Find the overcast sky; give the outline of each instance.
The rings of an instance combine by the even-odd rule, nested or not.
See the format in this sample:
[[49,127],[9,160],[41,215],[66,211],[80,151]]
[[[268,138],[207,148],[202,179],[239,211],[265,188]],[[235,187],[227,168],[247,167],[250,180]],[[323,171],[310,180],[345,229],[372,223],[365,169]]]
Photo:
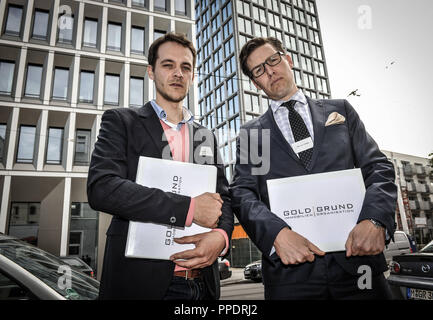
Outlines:
[[316,0],[332,95],[333,98],[346,98],[349,93],[357,88],[360,96],[347,98],[358,112],[368,131],[376,141],[381,149],[418,156],[426,158],[433,149],[433,35],[433,0]]

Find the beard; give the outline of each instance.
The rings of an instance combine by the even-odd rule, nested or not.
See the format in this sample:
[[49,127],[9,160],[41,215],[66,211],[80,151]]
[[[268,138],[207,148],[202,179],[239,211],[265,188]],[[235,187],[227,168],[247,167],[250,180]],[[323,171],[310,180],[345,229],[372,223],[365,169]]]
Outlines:
[[188,92],[188,89],[183,95],[182,93],[179,97],[178,95],[175,96],[165,91],[159,86],[157,82],[155,82],[156,91],[167,101],[172,102],[178,103],[184,100]]

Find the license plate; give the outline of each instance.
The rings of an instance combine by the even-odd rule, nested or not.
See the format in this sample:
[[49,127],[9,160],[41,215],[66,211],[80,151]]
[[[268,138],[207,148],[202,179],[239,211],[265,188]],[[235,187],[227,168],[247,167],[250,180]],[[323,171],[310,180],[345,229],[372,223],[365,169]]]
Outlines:
[[407,295],[408,299],[425,300],[433,300],[433,291],[419,289],[409,288],[407,290]]
[[244,275],[250,275],[250,271],[248,270],[249,271],[244,271]]

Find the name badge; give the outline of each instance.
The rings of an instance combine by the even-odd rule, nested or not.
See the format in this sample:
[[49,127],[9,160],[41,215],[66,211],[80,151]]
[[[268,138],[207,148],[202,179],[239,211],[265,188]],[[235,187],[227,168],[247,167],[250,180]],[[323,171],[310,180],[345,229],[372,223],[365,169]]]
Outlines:
[[200,156],[209,157],[213,157],[213,153],[211,148],[208,146],[203,146],[202,148],[201,146],[200,152]]
[[308,138],[301,140],[292,144],[291,146],[295,153],[299,154],[300,153],[311,148],[313,148],[313,141],[311,137],[308,137]]

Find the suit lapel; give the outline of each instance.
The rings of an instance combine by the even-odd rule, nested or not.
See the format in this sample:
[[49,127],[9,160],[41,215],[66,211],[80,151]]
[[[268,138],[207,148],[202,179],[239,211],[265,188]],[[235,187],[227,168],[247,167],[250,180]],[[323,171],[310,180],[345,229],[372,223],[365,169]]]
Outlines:
[[[163,156],[163,149],[168,148],[168,142],[165,136],[164,131],[161,125],[160,121],[153,108],[149,102],[142,107],[138,110],[138,112],[141,124],[143,125],[145,129],[149,134],[158,151],[160,158],[164,157]],[[172,159],[170,151],[170,155],[165,155],[164,158]],[[146,140],[142,137],[144,142]]]
[[197,129],[196,125],[193,121],[187,123],[187,127],[189,135],[189,160],[187,160],[191,163],[194,163],[194,152],[199,143],[199,142],[194,141],[194,135]]
[[312,118],[314,134],[314,143],[312,159],[307,169],[309,172],[313,168],[318,156],[319,151],[323,140],[324,135],[325,123],[325,108],[321,101],[313,100],[307,97],[307,99],[311,114]]

